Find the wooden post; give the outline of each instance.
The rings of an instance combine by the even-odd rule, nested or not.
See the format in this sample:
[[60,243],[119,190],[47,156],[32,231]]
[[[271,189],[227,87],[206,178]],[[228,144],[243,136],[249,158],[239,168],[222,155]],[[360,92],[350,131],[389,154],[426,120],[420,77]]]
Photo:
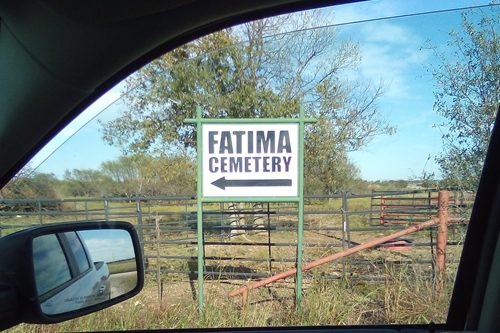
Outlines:
[[445,276],[446,266],[446,248],[447,242],[448,224],[448,220],[449,192],[446,190],[440,190],[439,193],[439,202],[438,217],[439,221],[438,225],[437,244],[436,254],[437,256],[436,260],[437,264],[438,272],[437,280],[436,291],[439,295],[441,293],[444,287]]

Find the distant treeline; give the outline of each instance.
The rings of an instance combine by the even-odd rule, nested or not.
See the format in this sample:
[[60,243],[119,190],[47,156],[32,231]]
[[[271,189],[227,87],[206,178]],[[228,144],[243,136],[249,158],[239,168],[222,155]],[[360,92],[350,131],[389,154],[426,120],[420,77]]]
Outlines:
[[[169,195],[191,195],[196,192],[196,161],[188,156],[180,156],[155,158],[144,155],[135,155],[131,156],[122,156],[115,160],[102,163],[99,169],[80,169],[66,170],[62,178],[50,173],[42,173],[25,170],[19,174],[0,191],[1,198],[8,199],[22,199],[41,198],[56,199],[76,197],[97,197],[106,196],[123,197]],[[381,181],[365,181],[354,173],[348,176],[338,180],[339,187],[329,193],[321,186],[322,182],[320,177],[314,177],[306,174],[305,189],[306,194],[330,194],[336,191],[345,190],[360,193],[367,193],[373,190],[393,190],[435,186],[428,181],[391,180]]]

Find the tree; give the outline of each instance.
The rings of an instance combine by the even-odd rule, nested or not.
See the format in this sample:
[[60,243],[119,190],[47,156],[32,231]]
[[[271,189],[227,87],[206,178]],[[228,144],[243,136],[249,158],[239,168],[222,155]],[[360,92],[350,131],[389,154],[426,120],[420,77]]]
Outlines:
[[[345,76],[349,71],[355,69],[360,60],[358,44],[348,41],[338,41],[336,28],[326,27],[315,29],[323,20],[314,12],[297,14],[251,22],[234,29],[220,31],[183,46],[155,60],[127,80],[126,107],[120,117],[103,125],[103,137],[108,143],[119,146],[127,153],[147,152],[153,154],[160,152],[178,153],[183,150],[192,155],[195,144],[193,127],[183,123],[185,118],[193,117],[197,105],[203,108],[205,117],[216,118],[291,117],[297,115],[300,105],[305,106],[307,114],[320,120],[318,127],[308,130],[306,137],[307,147],[308,182],[322,184],[318,191],[329,192],[343,186],[341,176],[348,173],[350,178],[357,177],[357,171],[347,159],[347,151],[359,149],[375,135],[390,133],[392,129],[378,116],[376,102],[381,93],[381,87],[349,81]],[[297,30],[291,33],[282,33],[287,29]],[[320,180],[327,174],[330,181]],[[336,167],[343,168],[342,173],[338,173]]]
[[[52,199],[59,200],[61,196],[60,193],[61,181],[57,179],[55,175],[51,173],[35,173],[29,166],[22,169],[10,182],[0,189],[0,199]],[[14,211],[27,210],[37,210],[40,208],[36,202],[37,201],[27,201],[29,202],[9,203],[4,203],[0,204],[0,210],[10,210]],[[44,208],[57,209],[61,208],[57,204],[44,202]]]
[[128,197],[136,195],[176,195],[191,194],[195,192],[195,164],[193,160],[187,156],[183,155],[177,155],[171,156],[161,155],[157,157],[151,157],[145,154],[135,154],[128,156],[122,156],[115,160],[102,163],[101,168],[103,174],[109,177],[112,181],[112,186],[107,194],[114,195],[122,195]]
[[[323,194],[331,194],[336,190],[343,190],[352,189],[355,182],[359,181],[359,170],[353,163],[348,160],[348,152],[360,149],[374,136],[386,133],[392,134],[394,129],[386,125],[384,121],[377,117],[376,101],[382,93],[381,86],[373,87],[369,85],[352,85],[347,82],[333,82],[329,78],[316,87],[319,101],[315,114],[318,122],[313,126],[308,127],[305,139],[305,187],[306,193]],[[349,96],[344,92],[349,91]]]
[[71,170],[66,170],[64,176],[65,187],[66,187],[65,191],[67,195],[84,197],[101,196],[106,195],[109,185],[109,180],[100,170],[86,169],[75,169]]
[[33,198],[48,199],[55,199],[60,198],[60,182],[54,174],[50,173],[42,173],[36,172],[28,166],[24,168],[7,184],[0,190],[0,198],[17,199],[29,199]]
[[437,84],[434,107],[436,111],[446,119],[445,126],[447,130],[443,135],[445,150],[437,159],[445,181],[448,186],[458,187],[465,190],[473,190],[477,188],[489,140],[500,101],[500,54],[499,25],[500,19],[499,10],[496,6],[492,6],[489,13],[483,12],[479,19],[470,12],[463,14],[462,21],[462,30],[458,32],[454,31],[450,32],[451,39],[448,43],[449,48],[453,50],[451,56],[435,51],[440,60],[440,65],[432,71]]

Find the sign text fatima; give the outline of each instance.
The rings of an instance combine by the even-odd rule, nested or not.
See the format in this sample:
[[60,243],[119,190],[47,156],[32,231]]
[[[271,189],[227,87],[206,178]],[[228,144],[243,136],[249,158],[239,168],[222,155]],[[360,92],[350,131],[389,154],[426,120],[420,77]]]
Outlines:
[[[209,153],[214,154],[217,148],[219,154],[226,154],[229,156],[215,157],[209,157],[209,171],[213,173],[219,171],[223,173],[260,172],[281,172],[282,168],[286,171],[290,169],[291,156],[283,156],[284,153],[291,154],[290,138],[289,131],[282,130],[276,139],[276,131],[271,130],[269,131],[224,131],[220,132],[214,131],[209,131]],[[247,144],[245,151],[248,155],[255,155],[253,156],[236,156],[243,154],[243,136],[247,137]],[[278,156],[258,156],[262,153],[278,154]]]
[[281,196],[292,197],[297,195],[298,159],[298,124],[203,124],[203,193],[205,197],[232,196],[244,197],[249,196]]

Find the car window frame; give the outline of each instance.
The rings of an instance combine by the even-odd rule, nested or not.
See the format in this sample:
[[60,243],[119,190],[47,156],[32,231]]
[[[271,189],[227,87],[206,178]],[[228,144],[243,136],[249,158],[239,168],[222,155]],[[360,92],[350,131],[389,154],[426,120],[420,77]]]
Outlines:
[[[69,273],[70,279],[54,287],[53,287],[42,294],[38,296],[42,299],[46,298],[45,297],[45,295],[52,294],[55,290],[59,290],[61,286],[65,285],[73,279],[73,273],[70,266],[67,253],[64,247],[58,234],[54,234],[55,237],[57,241],[57,244],[62,252],[63,255],[65,259],[65,263]],[[48,235],[44,235],[42,236],[46,236]]]
[[81,239],[75,231],[75,233],[80,243],[85,250],[85,255],[89,264],[89,268],[87,270],[80,272],[77,263],[75,256],[69,243],[69,241],[64,233],[60,233],[56,234],[56,235],[66,258],[67,263],[71,274],[71,279],[39,296],[40,303],[42,303],[56,295],[75,283],[84,277],[92,271],[93,265],[90,261],[87,254],[87,250],[84,246]]
[[[77,277],[81,275],[84,275],[92,269],[92,263],[88,255],[88,249],[85,247],[83,242],[77,232],[71,231],[66,233],[62,233],[61,236],[62,243],[64,248],[67,249],[69,264],[74,277]],[[77,256],[72,247],[71,242],[68,238],[67,234],[75,234],[76,240],[80,245],[83,250],[84,255],[88,266],[88,268],[82,271],[79,266]]]
[[[482,240],[490,239],[496,235],[486,231],[491,231],[493,214],[486,209],[495,207],[494,204],[498,204],[498,200],[491,199],[475,207],[467,235],[466,243],[464,245],[464,251],[470,247],[470,251],[467,251],[467,255],[462,254],[450,308],[458,301],[454,315],[454,320],[458,320],[457,324],[452,326],[459,327],[461,322],[465,322],[467,312],[471,308],[470,297],[463,298],[464,294],[472,294],[475,285],[475,281],[478,273],[474,270],[479,266],[484,267],[485,263],[483,257],[479,261],[477,256],[481,254],[486,245],[482,244]],[[495,169],[491,170],[495,166],[497,171],[499,164],[493,150],[498,150],[498,143],[491,143],[488,155],[494,161],[486,162],[481,183],[478,190],[478,198],[486,199],[486,195],[489,193],[495,194],[498,188],[496,173]],[[247,14],[233,15],[230,19],[214,22],[203,27],[203,29],[194,30],[177,38],[169,39],[164,45],[171,45],[176,43],[180,43],[179,40],[194,40],[196,35],[202,34],[208,30],[218,30],[213,27],[227,26],[231,24],[227,22],[236,21],[243,22],[250,16],[257,16],[272,15],[273,9],[266,11],[265,9]],[[130,73],[133,67],[142,64],[147,63],[143,58],[139,58],[110,79],[101,82],[98,89],[83,102],[73,109],[63,122],[76,115],[81,112],[84,106],[89,103],[119,80],[120,73]],[[46,137],[33,147],[32,151],[36,151],[36,148],[43,145],[47,142]],[[159,46],[152,51],[146,53],[145,57],[151,57],[151,53],[158,53]],[[57,128],[62,129],[59,122],[51,133],[57,132]],[[487,223],[482,226],[480,217],[486,218]],[[499,131],[498,126],[495,126],[494,134]],[[450,315],[448,315],[447,327],[449,328]],[[282,8],[294,8],[291,4]],[[457,290],[458,285],[460,280],[460,290]],[[487,165],[492,167],[486,171]],[[304,2],[301,6],[308,7]],[[411,324],[404,327],[413,327]],[[318,1],[312,1],[317,5]]]

